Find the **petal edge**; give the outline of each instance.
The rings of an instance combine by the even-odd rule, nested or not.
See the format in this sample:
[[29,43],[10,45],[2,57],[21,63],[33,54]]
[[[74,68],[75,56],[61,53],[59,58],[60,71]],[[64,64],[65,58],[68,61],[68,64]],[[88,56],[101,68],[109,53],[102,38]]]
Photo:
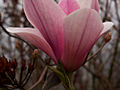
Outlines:
[[33,44],[37,47],[44,51],[46,53],[53,59],[55,63],[57,63],[56,59],[50,46],[49,45],[40,33],[39,31],[32,28],[16,28],[11,27],[7,28],[7,31],[11,33],[15,34],[23,38],[23,39],[28,41]]

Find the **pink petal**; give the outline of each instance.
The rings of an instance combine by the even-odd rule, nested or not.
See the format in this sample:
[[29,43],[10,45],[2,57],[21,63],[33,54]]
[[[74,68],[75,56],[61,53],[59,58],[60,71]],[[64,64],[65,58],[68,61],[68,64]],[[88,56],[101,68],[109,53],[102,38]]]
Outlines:
[[104,27],[101,33],[100,32],[100,37],[102,35],[109,30],[110,30],[110,29],[114,24],[111,22],[105,22],[103,23]]
[[80,8],[80,7],[76,0],[61,0],[59,3],[59,5],[67,15],[76,10]]
[[98,0],[77,0],[80,6],[80,9],[85,8],[90,8],[95,9],[98,13],[99,11],[99,7]]
[[61,61],[64,65],[65,69],[69,71],[73,71],[77,69],[83,64],[88,53],[92,47],[93,45],[96,41],[99,35],[104,27],[101,20],[100,19],[98,14],[95,10],[91,9],[83,8],[85,9],[81,9],[77,11],[76,12],[69,15],[65,18],[64,25],[64,30],[65,36],[64,34],[65,39],[64,41],[65,47],[64,45],[64,50],[63,59],[62,57]]
[[39,48],[48,54],[55,62],[56,63],[57,62],[52,50],[50,46],[44,38],[39,31],[31,28],[15,28],[9,27],[11,28],[7,28],[7,31],[11,33],[13,33],[18,35],[24,39],[35,45],[35,46]]
[[62,10],[57,4],[54,0],[24,0],[24,7],[26,15],[28,19],[32,24],[34,27],[38,29],[49,44],[53,50],[54,53],[58,60],[61,56],[61,52],[62,53],[64,48],[63,44],[64,46],[63,28],[62,23],[65,16],[65,14]]

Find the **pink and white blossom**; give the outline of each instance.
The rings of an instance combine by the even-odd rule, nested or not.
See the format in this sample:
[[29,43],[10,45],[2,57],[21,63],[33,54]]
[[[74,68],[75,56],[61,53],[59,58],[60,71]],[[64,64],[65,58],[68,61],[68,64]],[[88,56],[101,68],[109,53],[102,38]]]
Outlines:
[[58,4],[53,0],[24,0],[24,9],[26,16],[29,21],[34,27],[35,28],[23,28],[13,27],[7,28],[8,31],[12,33],[16,34],[20,36],[42,50],[50,56],[57,65],[59,59],[62,64],[63,64],[65,69],[69,71],[74,71],[80,67],[83,64],[88,53],[95,43],[100,37],[101,36],[112,27],[113,23],[111,22],[106,22],[102,23],[102,21],[99,16],[99,9],[98,0],[61,0]]

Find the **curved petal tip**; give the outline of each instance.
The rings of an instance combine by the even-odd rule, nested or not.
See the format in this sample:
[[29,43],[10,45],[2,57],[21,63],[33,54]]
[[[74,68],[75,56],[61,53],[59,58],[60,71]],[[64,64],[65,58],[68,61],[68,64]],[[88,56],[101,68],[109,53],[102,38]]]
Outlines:
[[111,29],[114,24],[111,22],[106,22],[102,24],[104,25],[104,27],[101,33],[100,32],[100,37],[102,35],[109,30],[110,30],[110,27]]

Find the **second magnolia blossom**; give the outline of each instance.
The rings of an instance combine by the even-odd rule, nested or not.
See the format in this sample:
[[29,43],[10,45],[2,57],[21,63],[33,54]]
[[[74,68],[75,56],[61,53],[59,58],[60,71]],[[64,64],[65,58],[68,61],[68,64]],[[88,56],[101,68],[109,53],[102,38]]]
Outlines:
[[8,32],[15,33],[36,46],[42,50],[50,56],[57,65],[58,61],[60,61],[64,66],[64,68],[68,71],[74,71],[80,67],[83,64],[88,53],[100,36],[111,28],[113,24],[112,22],[108,22],[102,23],[98,13],[99,12],[98,1],[96,0],[77,0],[79,1],[73,0],[61,0],[58,5],[54,0],[24,0],[24,7],[25,13],[27,18],[30,22],[35,28],[7,28]]

